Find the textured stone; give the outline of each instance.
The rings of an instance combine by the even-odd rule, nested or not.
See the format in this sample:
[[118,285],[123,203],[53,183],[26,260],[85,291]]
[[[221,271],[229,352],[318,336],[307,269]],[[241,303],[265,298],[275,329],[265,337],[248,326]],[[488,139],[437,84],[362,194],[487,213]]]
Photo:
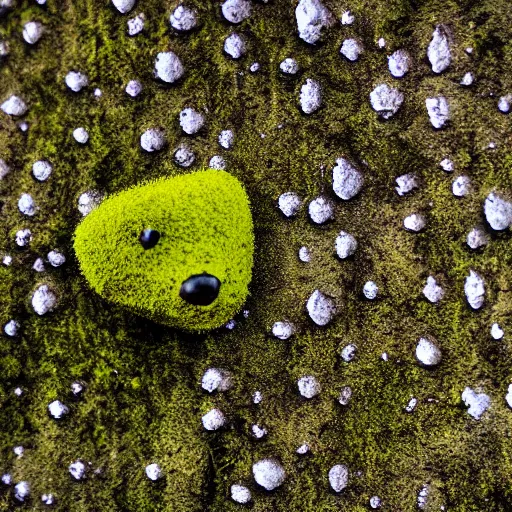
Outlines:
[[40,22],[32,21],[28,22],[24,25],[22,35],[24,40],[29,44],[36,44],[41,38],[43,34],[43,26]]
[[401,78],[409,71],[411,62],[411,58],[409,53],[406,50],[400,49],[395,51],[392,55],[388,57],[388,67],[391,75],[397,78]]
[[416,347],[416,357],[420,363],[426,366],[434,366],[439,364],[441,360],[442,355],[440,350],[436,344],[430,339],[422,337],[419,341]]
[[171,15],[170,19],[170,23],[173,28],[180,31],[189,31],[196,27],[197,23],[197,17],[195,11],[189,7],[182,5],[178,5]]
[[292,192],[287,192],[282,194],[281,194],[278,200],[278,204],[279,208],[283,214],[287,217],[291,217],[295,216],[298,212],[302,203],[301,199],[299,197],[296,193]]
[[311,219],[314,223],[319,224],[323,224],[330,220],[334,217],[334,206],[331,200],[325,197],[321,196],[311,201],[308,208],[308,212]]
[[340,231],[336,239],[335,244],[337,254],[340,259],[345,259],[353,255],[357,249],[358,245],[357,241],[354,236],[344,231]]
[[226,423],[226,418],[222,412],[218,409],[214,408],[207,413],[202,417],[202,421],[203,425],[206,430],[211,431],[217,430],[223,427]]
[[74,92],[78,92],[88,85],[89,81],[87,75],[80,72],[74,71],[70,71],[65,78],[65,82],[68,88]]
[[397,187],[394,188],[400,196],[402,196],[410,192],[416,188],[418,188],[419,184],[418,180],[415,174],[411,173],[406,174],[396,178]]
[[388,119],[397,113],[404,100],[404,95],[397,89],[384,83],[378,85],[370,94],[370,101],[373,109],[384,119]]
[[221,9],[223,15],[226,20],[232,23],[236,24],[240,23],[249,17],[250,17],[252,8],[251,2],[248,0],[226,0],[222,5]]
[[221,392],[225,392],[231,388],[233,383],[231,373],[226,370],[219,368],[208,368],[204,374],[202,378],[201,384],[202,388],[210,393],[216,391]]
[[60,419],[61,418],[69,413],[69,408],[59,400],[54,400],[56,401],[51,402],[48,406],[49,413],[56,419]]
[[191,108],[184,108],[180,113],[179,117],[180,125],[185,133],[191,135],[195,134],[203,127],[205,123],[205,119],[203,115],[199,112]]
[[300,0],[295,11],[297,26],[299,33],[299,37],[306,42],[310,44],[315,44],[321,38],[323,30],[331,26],[335,21],[333,16],[320,0]]
[[237,33],[232,33],[225,39],[224,44],[224,50],[228,55],[234,59],[239,59],[244,56],[247,50],[245,40],[246,39]]
[[318,110],[322,103],[322,94],[321,87],[318,81],[308,78],[301,88],[300,95],[300,103],[302,111],[306,114],[311,114]]
[[364,181],[362,173],[354,167],[354,166],[350,161],[345,158],[338,158],[336,161],[336,165],[333,169],[333,189],[336,195],[342,199],[348,200],[356,196],[362,188]]
[[167,83],[175,83],[184,75],[184,68],[178,56],[174,52],[170,51],[168,52],[159,52],[155,60],[154,75],[157,78]]
[[466,387],[463,392],[461,396],[462,400],[468,408],[467,413],[471,415],[474,419],[479,420],[484,413],[491,405],[491,400],[489,396],[484,393],[478,393],[469,387]]
[[426,285],[423,289],[423,293],[426,298],[432,303],[438,303],[444,296],[444,291],[442,287],[438,285],[436,279],[432,276],[428,276]]
[[451,59],[450,36],[447,27],[444,25],[437,25],[432,35],[432,38],[427,51],[427,55],[432,67],[433,73],[440,73],[447,69],[451,63]]
[[321,386],[317,379],[313,376],[309,375],[300,378],[297,383],[300,395],[305,398],[310,399],[318,395],[321,391]]
[[282,340],[286,340],[290,338],[294,334],[295,330],[295,326],[290,322],[286,321],[280,322],[274,322],[272,329],[272,334],[277,338]]
[[484,205],[484,211],[486,219],[492,229],[499,231],[507,229],[512,223],[512,202],[507,201],[497,194],[493,192],[487,196]]
[[2,103],[0,107],[3,112],[9,115],[14,116],[20,116],[26,113],[28,108],[24,101],[18,96],[12,95],[7,100]]
[[232,500],[238,503],[242,504],[246,504],[250,502],[252,498],[250,490],[246,487],[241,485],[232,485],[230,489],[231,495]]
[[329,483],[334,492],[338,493],[342,491],[348,484],[349,475],[347,466],[339,464],[332,467],[329,471],[328,475]]
[[276,459],[266,458],[254,463],[252,469],[256,483],[269,491],[276,489],[284,483],[286,476],[286,474],[281,464]]
[[441,96],[442,97],[428,98],[426,100],[426,106],[429,118],[431,123],[434,128],[439,129],[443,128],[446,124],[450,118],[450,111],[448,102],[445,97]]
[[136,0],[112,0],[112,2],[115,7],[119,12],[123,14],[127,13],[134,7],[135,3]]
[[408,230],[415,232],[418,232],[424,229],[426,225],[426,220],[424,216],[420,214],[411,214],[404,219],[404,227]]
[[474,309],[478,309],[482,307],[484,303],[485,297],[485,286],[483,278],[479,274],[472,270],[470,270],[470,274],[466,277],[464,289],[467,300],[470,306]]
[[162,474],[162,471],[159,465],[155,463],[153,463],[146,466],[145,471],[146,475],[150,480],[155,481],[161,478]]
[[296,60],[292,58],[285,58],[280,64],[280,69],[283,73],[291,75],[295,75],[299,70],[299,68],[298,64]]
[[350,38],[344,40],[340,49],[340,53],[349,61],[354,62],[358,60],[360,56],[363,51],[362,45],[355,39]]
[[57,298],[54,292],[50,289],[48,285],[44,284],[39,286],[35,291],[32,297],[32,306],[35,312],[39,315],[43,315],[49,312],[53,311],[57,303]]
[[162,149],[166,143],[165,135],[163,130],[159,128],[150,128],[143,133],[140,138],[140,142],[141,146],[145,151],[150,152],[158,151]]
[[315,290],[308,300],[307,303],[307,309],[310,317],[318,326],[326,326],[332,319],[336,312],[336,307],[333,300],[318,290]]

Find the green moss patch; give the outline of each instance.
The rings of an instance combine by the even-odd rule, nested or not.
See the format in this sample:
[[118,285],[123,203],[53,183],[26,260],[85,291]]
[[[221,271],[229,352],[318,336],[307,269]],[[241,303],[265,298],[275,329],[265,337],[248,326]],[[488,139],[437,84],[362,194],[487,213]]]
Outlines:
[[[188,330],[201,330],[219,327],[237,313],[248,295],[253,259],[253,237],[251,213],[247,196],[239,181],[224,171],[207,170],[160,180],[131,188],[108,198],[85,218],[77,228],[74,246],[83,273],[94,290],[108,300],[132,309],[144,316],[168,325]],[[213,276],[221,282],[218,296],[208,305],[193,305],[179,295],[187,279],[203,274]],[[159,239],[154,247],[145,248],[140,241],[141,232],[149,229],[158,233]]]

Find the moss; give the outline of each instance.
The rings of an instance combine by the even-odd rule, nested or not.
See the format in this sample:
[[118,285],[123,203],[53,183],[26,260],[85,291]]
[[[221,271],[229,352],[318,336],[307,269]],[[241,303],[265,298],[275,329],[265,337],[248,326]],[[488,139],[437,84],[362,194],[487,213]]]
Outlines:
[[[364,511],[372,495],[379,495],[388,511],[417,511],[416,495],[426,482],[431,488],[431,510],[500,512],[510,510],[512,501],[511,414],[503,397],[512,378],[511,310],[512,255],[509,232],[491,233],[491,244],[475,252],[465,245],[466,232],[483,221],[482,202],[492,188],[507,190],[512,180],[510,149],[511,117],[498,112],[495,100],[512,86],[511,62],[512,14],[508,0],[380,0],[324,1],[338,17],[348,8],[357,16],[353,25],[330,28],[323,43],[309,47],[297,37],[292,0],[255,2],[252,16],[234,29],[222,19],[218,2],[192,1],[201,23],[190,35],[170,31],[168,17],[177,1],[148,0],[137,5],[148,18],[144,33],[129,39],[125,20],[107,0],[48,2],[43,9],[31,0],[19,0],[0,26],[0,36],[9,40],[11,52],[0,68],[2,94],[19,93],[27,100],[29,131],[21,134],[14,120],[0,115],[0,154],[14,170],[2,183],[2,252],[13,255],[13,266],[0,268],[1,323],[17,317],[22,326],[19,338],[0,337],[0,471],[31,482],[33,494],[27,509],[42,509],[39,494],[53,492],[62,510],[148,510],[229,512],[243,509],[228,498],[231,483],[247,484],[253,493],[252,512]],[[236,329],[191,335],[148,321],[95,294],[81,274],[73,250],[73,234],[81,219],[75,204],[82,191],[95,188],[112,195],[142,183],[184,174],[173,162],[173,149],[185,141],[197,154],[194,170],[204,168],[213,154],[224,155],[229,173],[241,181],[251,202],[255,237],[254,272],[247,303],[248,319],[238,315]],[[305,206],[294,220],[284,219],[275,205],[280,194],[293,189],[307,202],[322,192],[335,200],[335,220],[322,228],[309,223]],[[350,157],[366,176],[361,195],[345,203],[332,194],[330,170],[339,156]],[[440,77],[432,73],[425,52],[436,23],[448,23],[454,34],[453,63]],[[283,486],[271,494],[257,488],[250,473],[253,461],[269,456],[280,458],[289,476]],[[384,80],[404,92],[405,102],[394,118],[382,122],[367,101],[373,87]],[[335,297],[341,314],[324,330],[309,322],[304,302],[316,287]],[[152,79],[152,67],[157,52],[171,49],[179,55],[187,69],[182,82],[169,87]],[[27,299],[37,283],[51,278],[59,292],[59,305],[50,315],[36,316]],[[446,93],[453,108],[452,123],[443,131],[433,131],[425,111],[425,96]],[[470,419],[459,398],[466,385],[479,386],[492,397],[492,408],[479,422]],[[466,305],[462,285],[470,267],[485,277],[488,293],[484,309],[475,313]],[[199,384],[206,367],[228,368],[234,375],[234,388],[220,395],[205,395]],[[322,108],[310,117],[299,112],[298,93],[305,78],[319,79],[325,96]],[[435,336],[444,358],[435,370],[419,368],[413,354],[418,336]],[[445,156],[454,159],[456,172],[471,177],[475,192],[461,200],[451,196],[452,178],[437,165]],[[186,105],[202,110],[207,116],[206,128],[192,138],[182,135],[177,116]],[[413,55],[412,70],[400,81],[392,79],[387,70],[387,54],[404,47]],[[151,126],[163,126],[170,146],[157,154],[143,153],[139,146],[140,134]],[[248,55],[238,62],[222,54],[223,39],[233,30],[243,32],[249,40]],[[341,229],[356,235],[360,246],[353,260],[337,261],[333,242]],[[36,275],[31,269],[34,259],[57,247],[66,252],[67,265]],[[330,467],[338,462],[349,465],[350,484],[340,496],[331,493],[326,476]],[[310,403],[297,396],[296,378],[306,372],[317,376],[324,391]],[[230,418],[229,428],[212,434],[202,431],[201,414],[214,405]],[[48,29],[38,44],[30,48],[20,37],[22,21],[40,19]],[[438,276],[447,292],[439,306],[427,303],[421,292],[429,273]],[[338,54],[343,38],[358,36],[366,49],[357,63],[347,63]],[[396,176],[415,171],[423,185],[402,199],[394,191]],[[64,77],[73,68],[88,73],[92,85],[76,95],[65,88]],[[418,210],[427,215],[427,230],[415,235],[402,230],[403,217]],[[271,337],[272,323],[286,318],[298,325],[297,333],[286,342]],[[35,182],[30,173],[33,161],[48,157],[55,171],[46,183]],[[22,216],[15,205],[22,191],[32,194],[41,210],[31,219]],[[73,483],[66,467],[78,458],[92,463],[88,480]],[[60,423],[47,416],[47,404],[57,397],[70,407],[70,415]],[[297,59],[302,70],[296,77],[282,76],[277,66],[288,55]],[[35,237],[29,249],[19,250],[13,241],[15,231],[29,226]],[[362,285],[371,278],[380,286],[380,300],[366,302],[361,294]],[[155,485],[144,476],[144,465],[158,461],[166,476]],[[218,146],[217,136],[224,129],[234,129],[236,141],[229,153]],[[77,146],[70,132],[81,124],[92,134],[88,145]],[[132,100],[122,91],[129,79],[140,79],[145,89]],[[342,363],[338,351],[349,342],[358,345],[357,359]],[[0,488],[0,510],[13,510],[12,489]],[[340,387],[349,385],[354,396],[346,408],[336,402]],[[497,321],[507,333],[501,342],[490,340],[489,329]],[[269,430],[267,438],[256,441],[249,433],[254,422]],[[87,384],[82,397],[74,398],[68,387],[78,378]],[[311,248],[312,262],[303,265],[296,256],[302,244]],[[468,70],[477,76],[472,88],[457,85]],[[419,401],[411,415],[403,410],[412,395]],[[304,458],[294,452],[305,441],[312,451]],[[26,455],[17,460],[11,449],[22,443]],[[258,407],[250,399],[257,389],[264,395]],[[262,65],[256,74],[247,71],[254,60]],[[381,36],[388,44],[382,51],[375,44]],[[100,100],[93,97],[94,86],[104,91]],[[13,394],[18,385],[25,390],[21,398]]]
[[[251,216],[247,195],[237,180],[224,171],[209,170],[156,181],[131,188],[108,198],[77,226],[74,248],[82,271],[93,289],[106,299],[132,309],[142,315],[160,322],[187,330],[200,330],[216,328],[227,322],[241,307],[246,299],[251,276],[254,245]],[[205,274],[221,282],[215,297],[208,297],[208,304],[199,305],[181,294],[186,282]],[[141,232],[148,229],[156,231],[159,237],[154,246],[144,246],[140,241]]]

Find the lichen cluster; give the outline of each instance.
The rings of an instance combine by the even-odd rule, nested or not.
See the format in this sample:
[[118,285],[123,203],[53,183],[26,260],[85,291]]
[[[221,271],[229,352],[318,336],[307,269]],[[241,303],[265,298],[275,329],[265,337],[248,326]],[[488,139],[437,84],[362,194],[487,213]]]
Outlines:
[[[1,59],[0,102],[15,94],[26,102],[27,112],[18,118],[0,114],[0,156],[10,168],[1,181],[2,221],[0,284],[2,326],[17,320],[0,339],[0,473],[12,475],[12,485],[0,484],[0,510],[47,508],[40,497],[53,494],[58,510],[279,511],[364,511],[380,500],[385,510],[508,511],[512,502],[512,413],[505,400],[511,379],[512,255],[509,230],[495,231],[486,223],[482,205],[492,191],[506,196],[512,183],[511,116],[504,112],[512,86],[512,13],[508,0],[382,0],[322,1],[333,17],[314,45],[300,39],[293,0],[253,1],[250,16],[234,26],[224,18],[219,1],[186,1],[197,13],[197,27],[183,34],[169,26],[176,1],[139,0],[125,16],[108,0],[16,1],[0,18]],[[252,206],[256,243],[253,280],[245,309],[226,329],[193,336],[147,320],[101,298],[88,287],[73,251],[73,233],[85,210],[99,198],[156,179],[185,174],[208,166],[211,158],[243,183]],[[365,176],[361,192],[347,201],[333,191],[332,172],[339,158],[345,158]],[[434,71],[426,55],[435,30],[440,24],[450,30],[451,63],[441,74]],[[172,51],[180,58],[185,72],[175,84],[164,84],[153,76],[157,54]],[[337,314],[324,328],[311,321],[305,305],[316,289],[329,299]],[[233,383],[227,391],[208,393],[200,384],[209,367],[229,371]],[[485,282],[485,303],[476,311],[468,304],[463,287],[472,270]],[[253,464],[262,461],[285,479],[272,491],[265,491],[253,476]],[[440,130],[433,127],[425,100],[444,97],[450,114]],[[182,132],[179,113],[187,107],[203,114],[205,126],[192,136]],[[415,356],[421,338],[435,345],[443,357],[434,367],[425,367]],[[320,196],[331,209],[332,219],[319,226],[310,220],[307,206]],[[389,72],[388,57],[401,48],[409,53],[408,72],[400,79]],[[151,153],[141,148],[141,135],[151,129],[163,130],[165,145]],[[342,230],[358,240],[354,254],[340,261],[335,242]],[[235,60],[224,52],[225,39],[234,31],[243,37],[245,56]],[[285,192],[294,192],[302,204],[291,219],[280,213],[278,199]],[[312,87],[315,110],[306,115],[300,105],[301,89],[310,79],[321,88]],[[206,431],[201,420],[212,410],[222,411],[226,424],[216,431]],[[41,22],[43,33],[34,45],[22,38],[26,22]],[[76,93],[65,84],[69,71],[85,73],[89,83]],[[346,39],[354,39],[363,50],[353,63],[339,51]],[[471,178],[471,192],[457,198],[451,182],[463,175]],[[247,487],[253,497],[247,506],[231,499],[232,485]],[[31,170],[38,160],[52,163],[51,176],[40,182]],[[36,212],[28,217],[17,206],[22,194],[30,194]],[[14,483],[29,482],[31,491],[24,504],[15,498]],[[404,219],[414,215],[426,222],[419,232],[404,230]],[[442,287],[444,296],[433,304],[423,292],[426,285]],[[271,334],[275,322],[283,322],[292,333],[286,340]],[[69,412],[57,420],[47,408],[58,399]],[[219,144],[219,134],[230,129],[235,137],[229,150]],[[146,476],[145,467],[158,463],[162,476],[154,482]],[[362,289],[370,281],[379,288],[375,300],[366,299]],[[142,13],[132,28],[144,23],[143,31],[129,37],[127,21]],[[141,82],[142,90],[134,97],[124,91],[131,79]],[[65,255],[66,262],[54,267],[47,256],[52,250]],[[465,242],[470,231],[474,240],[488,240],[474,250]],[[469,413],[490,402],[478,420]],[[444,102],[431,104],[432,115],[441,113]],[[30,300],[41,287],[38,298],[39,315]],[[490,336],[494,323],[504,336]],[[71,473],[82,469],[85,476],[78,481]]]

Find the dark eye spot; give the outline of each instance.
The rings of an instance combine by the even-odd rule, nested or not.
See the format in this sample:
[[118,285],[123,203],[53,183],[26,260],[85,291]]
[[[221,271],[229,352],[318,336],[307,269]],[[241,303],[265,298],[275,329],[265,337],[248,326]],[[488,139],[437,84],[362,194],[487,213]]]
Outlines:
[[151,229],[145,229],[140,232],[139,240],[142,246],[146,250],[155,247],[158,242],[160,238],[160,234],[158,231]]
[[193,305],[206,306],[212,303],[218,296],[221,284],[218,278],[212,275],[205,273],[198,275],[194,275],[190,277],[182,283],[179,294],[182,299]]

